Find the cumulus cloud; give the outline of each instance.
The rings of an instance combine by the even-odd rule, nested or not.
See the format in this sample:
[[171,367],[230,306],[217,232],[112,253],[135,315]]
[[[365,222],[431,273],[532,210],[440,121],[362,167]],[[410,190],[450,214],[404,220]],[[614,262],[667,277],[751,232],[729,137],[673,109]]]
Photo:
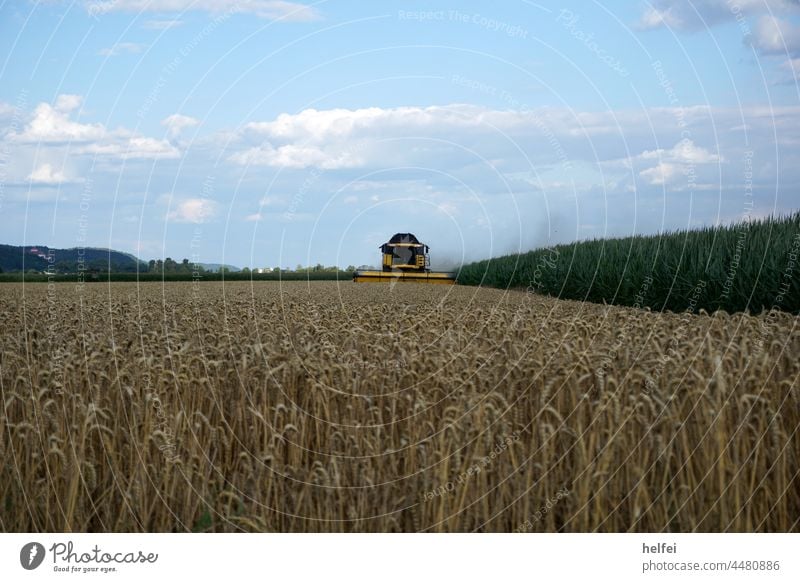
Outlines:
[[[437,139],[462,135],[471,132],[477,134],[489,131],[515,133],[528,131],[533,122],[529,113],[516,111],[499,111],[471,105],[453,104],[448,106],[347,109],[316,110],[308,109],[296,114],[281,114],[274,121],[248,123],[239,133],[243,142],[260,142],[228,157],[230,161],[243,165],[261,165],[297,169],[316,167],[324,169],[341,169],[366,166],[370,159],[380,158],[390,146],[383,142],[393,139]],[[613,131],[613,120],[601,115],[581,114],[584,131]],[[416,153],[424,157],[425,151],[409,149],[406,154]],[[444,144],[440,142],[440,147],[456,147]]]
[[[716,108],[701,106],[677,108],[667,107],[606,111],[575,111],[570,109],[545,107],[523,111],[501,110],[455,104],[426,108],[406,107],[363,110],[307,110],[295,115],[281,114],[273,121],[248,124],[238,132],[238,138],[242,143],[260,142],[264,148],[290,145],[325,151],[339,151],[370,160],[379,142],[395,140],[394,153],[412,149],[409,139],[433,139],[458,145],[467,142],[479,148],[488,159],[502,159],[494,152],[489,152],[487,138],[492,134],[507,142],[513,140],[519,145],[530,141],[553,155],[569,157],[572,152],[562,150],[568,146],[572,149],[579,143],[605,145],[605,140],[623,137],[627,140],[651,135],[650,126],[659,134],[659,140],[667,140],[669,135],[680,136],[682,127],[692,127],[698,134],[711,135],[712,123],[740,124],[743,118],[754,126],[768,128],[772,123],[785,130],[793,130],[800,108],[785,106],[751,106],[740,108]],[[604,155],[601,147],[595,147],[592,154]]]
[[699,164],[712,163],[720,161],[720,156],[710,153],[707,149],[697,146],[691,139],[686,139],[676,144],[670,150],[661,149],[646,151],[641,154],[640,158],[644,160],[651,160],[656,159],[679,163],[692,164]]
[[276,148],[269,144],[262,145],[230,156],[230,160],[241,165],[262,165],[295,169],[301,169],[311,167],[316,167],[324,169],[338,169],[359,167],[362,163],[361,159],[347,152],[324,150],[317,147],[288,144]]
[[167,219],[174,222],[191,223],[199,224],[208,222],[216,215],[217,209],[217,204],[213,200],[202,198],[187,198],[173,201],[174,208],[167,213]]
[[103,138],[106,132],[104,127],[100,124],[83,124],[70,119],[70,113],[81,105],[81,97],[74,95],[60,95],[53,106],[46,103],[40,103],[34,110],[31,118],[21,133],[12,136],[16,141],[32,143],[49,143],[84,142]]
[[48,163],[43,163],[29,174],[27,178],[31,184],[38,185],[57,185],[69,182],[74,182],[75,180],[68,178],[62,170],[55,169]]
[[145,137],[134,136],[124,139],[119,139],[102,143],[102,142],[87,145],[79,149],[79,153],[113,157],[119,159],[174,159],[180,157],[180,151],[167,141]]
[[83,99],[80,95],[70,94],[62,94],[57,97],[54,107],[57,111],[65,114],[73,111],[82,105]]
[[698,175],[702,166],[710,166],[717,165],[725,161],[721,155],[713,153],[706,148],[697,145],[693,140],[687,138],[681,140],[670,149],[660,148],[643,151],[637,155],[606,162],[601,165],[607,168],[624,168],[638,172],[638,176],[644,180],[646,184],[654,186],[669,186],[674,190],[683,190],[690,176],[695,189],[701,189],[711,185],[698,182]]
[[193,10],[214,13],[235,13],[250,14],[270,20],[303,21],[315,20],[320,16],[313,7],[298,3],[285,0],[99,0],[90,0],[85,3],[88,13],[93,16],[113,12],[133,12],[137,13],[150,12],[164,13],[189,11]]
[[762,55],[779,54],[785,54],[796,55],[800,54],[800,27],[794,26],[787,21],[771,16],[762,16],[757,23],[752,42],[757,51]]
[[[267,166],[294,169],[313,167],[331,170],[376,166],[429,165],[431,158],[447,163],[487,163],[486,158],[508,172],[511,165],[519,162],[519,147],[528,152],[529,164],[577,155],[594,155],[609,148],[594,148],[600,142],[611,140],[623,145],[629,134],[644,134],[648,124],[675,128],[675,110],[661,108],[647,111],[576,112],[565,109],[545,108],[523,111],[490,109],[472,105],[455,104],[428,108],[414,107],[316,110],[308,109],[296,114],[281,114],[272,121],[249,123],[238,132],[238,151],[228,157],[229,161],[242,165]],[[680,113],[687,123],[708,118],[708,107],[684,108]]]
[[167,128],[168,134],[171,138],[177,137],[184,129],[196,126],[200,123],[196,118],[180,114],[173,114],[161,121],[161,124]]
[[350,138],[359,134],[369,133],[375,127],[395,132],[406,132],[408,128],[427,133],[426,128],[439,129],[445,126],[479,126],[487,124],[505,125],[519,118],[519,114],[514,112],[495,111],[477,106],[454,104],[445,106],[381,108],[375,107],[352,110],[342,108],[327,110],[308,109],[296,114],[281,114],[274,121],[249,123],[245,129],[253,133],[278,140],[304,140],[317,143],[333,139]]
[[[662,149],[646,151],[639,155],[638,159],[644,161],[658,161],[656,165],[640,171],[639,176],[652,186],[665,186],[669,185],[678,190],[683,189],[676,185],[680,179],[687,180],[691,176],[697,176],[697,165],[718,163],[722,160],[717,154],[713,154],[706,149],[698,146],[691,140],[687,139],[679,143],[669,150]],[[697,184],[696,178],[692,177],[695,188],[703,187]]]
[[54,104],[39,103],[20,132],[10,132],[6,138],[17,143],[53,147],[70,145],[69,153],[75,155],[85,154],[106,156],[121,159],[168,159],[180,157],[180,151],[168,141],[136,135],[125,129],[110,131],[102,124],[81,123],[73,118],[75,110],[81,106],[82,96],[68,94],[63,94],[58,96]]
[[737,0],[733,2],[726,0],[652,0],[641,16],[639,23],[642,28],[649,29],[659,28],[663,26],[679,30],[701,30],[725,22],[732,21],[743,16],[765,13],[785,13],[794,10],[799,6],[797,0]]
[[682,174],[681,170],[676,164],[668,163],[660,163],[655,166],[641,171],[639,175],[651,185],[665,185],[673,182]]
[[116,56],[122,54],[138,54],[144,49],[144,45],[138,43],[126,42],[121,42],[109,47],[103,48],[98,51],[98,55],[107,57]]
[[[664,120],[675,126],[675,111],[667,108],[656,108],[646,111],[579,111],[547,107],[525,110],[496,110],[474,105],[451,104],[431,107],[412,107],[316,110],[308,109],[296,114],[281,114],[273,121],[248,123],[238,133],[244,141],[262,142],[267,149],[289,143],[329,151],[330,145],[339,144],[342,153],[348,153],[354,158],[368,156],[378,140],[414,137],[444,139],[468,135],[481,136],[491,133],[511,138],[552,133],[570,137],[602,136],[619,133],[621,128],[635,127],[655,120]],[[689,121],[706,116],[708,107],[685,107],[681,114]]]

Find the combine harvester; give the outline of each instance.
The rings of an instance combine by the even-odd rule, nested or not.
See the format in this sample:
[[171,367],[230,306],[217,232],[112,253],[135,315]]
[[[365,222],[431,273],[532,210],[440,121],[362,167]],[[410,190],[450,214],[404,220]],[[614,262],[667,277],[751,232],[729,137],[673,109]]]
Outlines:
[[382,270],[356,270],[353,277],[354,282],[384,282],[393,283],[402,282],[440,284],[455,285],[455,274],[450,272],[436,272],[430,270],[429,246],[419,242],[415,235],[408,233],[397,233],[386,243],[380,246],[382,254]]

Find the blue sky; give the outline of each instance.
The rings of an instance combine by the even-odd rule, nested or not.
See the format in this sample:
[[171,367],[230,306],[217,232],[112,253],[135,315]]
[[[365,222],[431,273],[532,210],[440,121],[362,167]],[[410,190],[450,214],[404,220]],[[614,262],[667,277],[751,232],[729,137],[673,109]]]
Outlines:
[[579,239],[656,232],[788,212],[800,208],[800,88],[800,8],[794,0],[717,0],[629,2],[383,2],[328,1],[310,4],[267,0],[111,0],[83,2],[4,2],[0,12],[0,243],[103,247],[133,252],[144,259],[170,257],[257,267],[308,264],[376,264],[379,244],[397,231],[411,231],[431,246],[434,267]]

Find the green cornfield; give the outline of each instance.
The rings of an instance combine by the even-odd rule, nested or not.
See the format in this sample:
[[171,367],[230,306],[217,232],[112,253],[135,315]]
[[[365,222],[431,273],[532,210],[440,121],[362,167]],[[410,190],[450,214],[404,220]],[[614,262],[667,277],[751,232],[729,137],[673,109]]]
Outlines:
[[790,216],[774,217],[729,225],[655,235],[577,242],[472,263],[461,267],[457,283],[505,288],[519,288],[560,298],[670,311],[745,312],[757,313],[774,309],[800,314],[800,212]]

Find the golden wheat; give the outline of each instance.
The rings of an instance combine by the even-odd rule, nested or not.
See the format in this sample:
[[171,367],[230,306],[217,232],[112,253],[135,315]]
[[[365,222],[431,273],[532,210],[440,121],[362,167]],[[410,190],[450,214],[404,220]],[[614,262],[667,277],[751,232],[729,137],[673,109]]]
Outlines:
[[[0,451],[4,460],[0,482],[0,530],[5,531],[777,531],[800,531],[800,375],[798,318],[784,314],[667,314],[557,300],[524,293],[462,287],[265,282],[224,284],[158,283],[72,286],[4,285],[0,289],[3,330],[0,336]],[[57,302],[56,318],[47,308]]]

